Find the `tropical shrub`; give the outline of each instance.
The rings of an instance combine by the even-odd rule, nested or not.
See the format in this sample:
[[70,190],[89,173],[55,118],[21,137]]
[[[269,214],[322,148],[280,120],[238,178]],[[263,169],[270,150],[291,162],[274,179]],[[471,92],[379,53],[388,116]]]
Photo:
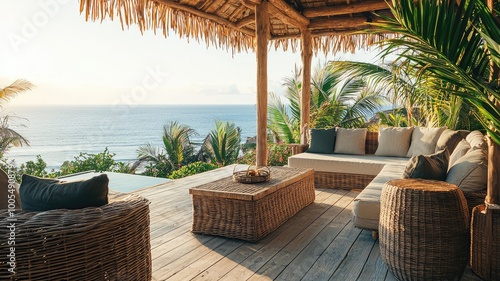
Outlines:
[[177,170],[172,172],[169,177],[171,179],[177,179],[192,175],[193,175],[218,168],[218,166],[214,164],[205,162],[197,161],[184,166]]
[[[277,143],[268,144],[268,165],[273,166],[283,166],[288,164],[288,157],[290,157],[292,152],[288,145],[281,143],[275,144]],[[238,163],[250,165],[255,165],[256,154],[254,149],[248,149],[243,156],[238,159]]]
[[62,164],[61,168],[60,175],[64,175],[93,170],[97,172],[111,171],[109,172],[119,171],[130,170],[129,164],[118,164],[113,158],[115,154],[109,152],[108,148],[105,148],[104,152],[96,154],[80,153],[79,156],[75,157],[73,161],[66,161]]

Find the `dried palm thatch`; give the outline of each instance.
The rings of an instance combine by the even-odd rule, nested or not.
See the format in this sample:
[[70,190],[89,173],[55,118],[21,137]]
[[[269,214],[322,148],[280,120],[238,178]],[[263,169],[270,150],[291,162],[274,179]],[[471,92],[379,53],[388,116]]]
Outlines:
[[[255,6],[266,0],[80,0],[80,11],[85,13],[86,19],[91,21],[119,18],[123,29],[132,25],[138,25],[141,32],[148,30],[161,31],[166,38],[171,30],[179,36],[204,42],[209,46],[229,50],[233,53],[254,49],[256,29],[255,18]],[[290,48],[295,51],[300,44],[301,35],[303,30],[309,30],[312,35],[312,47],[315,52],[352,52],[358,48],[364,48],[381,39],[380,36],[358,32],[367,28],[369,23],[378,20],[372,12],[385,13],[388,7],[384,0],[360,0],[356,1],[344,0],[268,0],[271,7],[269,11],[270,25],[270,31],[269,38],[276,49],[286,50]]]

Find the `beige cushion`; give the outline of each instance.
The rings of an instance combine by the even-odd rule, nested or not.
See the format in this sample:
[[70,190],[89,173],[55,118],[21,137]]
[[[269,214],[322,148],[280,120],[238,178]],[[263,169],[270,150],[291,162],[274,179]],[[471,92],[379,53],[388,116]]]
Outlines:
[[411,144],[406,157],[412,157],[418,155],[429,155],[434,153],[436,149],[436,145],[439,138],[442,132],[446,129],[445,127],[435,128],[415,127],[412,134]]
[[398,163],[387,164],[376,177],[372,181],[369,185],[362,190],[360,194],[358,194],[354,200],[353,213],[353,224],[359,228],[378,230],[379,219],[380,215],[380,196],[385,183],[391,180],[398,179],[404,170],[405,168],[405,161],[401,161]]
[[469,143],[471,147],[471,148],[478,147],[482,148],[483,149],[487,149],[487,145],[486,140],[484,136],[480,131],[476,130],[471,132],[467,135],[466,139]]
[[288,166],[300,168],[311,168],[316,171],[325,172],[348,173],[370,175],[377,175],[385,165],[398,164],[405,164],[409,158],[391,157],[368,155],[357,155],[335,154],[322,154],[305,152],[294,155],[288,158]]
[[469,143],[464,139],[461,141],[460,141],[454,149],[450,156],[449,163],[449,168],[459,159],[467,153],[471,147]]
[[18,188],[18,184],[11,180],[11,185],[9,188],[9,179],[7,174],[0,168],[0,209],[8,209],[9,207],[9,203],[14,204],[10,206],[15,208],[13,209],[20,209],[20,198]]
[[410,144],[411,136],[412,138],[413,127],[380,127],[379,130],[378,143],[378,147],[374,155],[381,156],[393,156],[404,157],[407,155]]
[[475,191],[480,191],[486,189],[487,183],[487,173],[488,175],[487,166],[487,154],[485,150],[476,148],[472,149],[454,163],[449,170],[446,180],[448,182],[456,185],[464,191],[474,192]]
[[447,148],[450,153],[452,153],[455,148],[460,141],[464,139],[461,133],[461,132],[453,130],[447,129],[445,129],[441,134],[437,142],[435,152],[437,152],[446,148]]
[[367,128],[355,129],[337,128],[335,146],[334,153],[343,154],[348,154],[365,155],[365,145]]

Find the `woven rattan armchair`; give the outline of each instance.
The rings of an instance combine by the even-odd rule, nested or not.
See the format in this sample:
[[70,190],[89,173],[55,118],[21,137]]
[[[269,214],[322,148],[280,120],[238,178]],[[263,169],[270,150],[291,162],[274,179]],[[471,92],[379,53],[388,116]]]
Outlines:
[[[139,196],[131,194],[109,194],[109,204],[99,207],[95,207],[73,210],[53,210],[41,212],[28,212],[17,210],[10,216],[8,210],[0,210],[0,280],[151,280],[151,258],[149,216],[149,201]],[[15,223],[15,244],[9,244],[9,236],[13,235],[8,227],[11,223]],[[15,274],[13,274],[9,256],[15,253]]]

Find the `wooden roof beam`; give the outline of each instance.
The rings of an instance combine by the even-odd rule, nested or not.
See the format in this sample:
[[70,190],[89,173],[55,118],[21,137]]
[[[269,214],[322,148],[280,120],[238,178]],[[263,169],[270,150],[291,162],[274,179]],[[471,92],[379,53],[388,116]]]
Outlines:
[[312,30],[317,29],[347,29],[358,28],[356,27],[367,25],[370,20],[363,16],[356,16],[352,17],[346,16],[336,16],[338,17],[311,20],[311,22],[307,28]]
[[255,23],[255,14],[251,14],[241,19],[235,23],[236,27],[241,28],[245,26],[250,24]]
[[208,19],[217,23],[228,27],[236,30],[246,35],[255,36],[255,34],[253,31],[239,27],[237,27],[234,23],[222,18],[216,16],[212,14],[206,13],[196,9],[179,3],[172,0],[152,0],[165,5],[171,8],[190,13],[194,15],[199,17]]
[[269,0],[270,8],[273,10],[270,12],[284,22],[291,25],[304,29],[310,24],[310,20],[301,14],[283,0]]
[[304,16],[308,18],[322,17],[327,16],[343,15],[359,13],[388,9],[389,7],[384,0],[368,0],[366,1],[359,2],[348,4],[314,8],[305,9],[303,12]]

